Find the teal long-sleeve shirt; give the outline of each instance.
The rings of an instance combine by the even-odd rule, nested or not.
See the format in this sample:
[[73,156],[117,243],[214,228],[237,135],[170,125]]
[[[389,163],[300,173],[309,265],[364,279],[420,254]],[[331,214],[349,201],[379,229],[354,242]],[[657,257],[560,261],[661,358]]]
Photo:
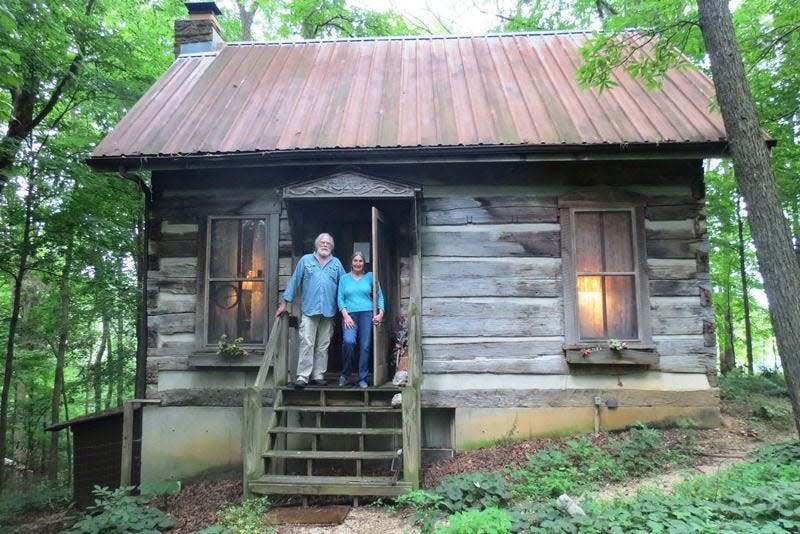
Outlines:
[[298,289],[302,288],[302,313],[307,316],[322,315],[326,317],[334,317],[337,312],[337,291],[339,280],[346,273],[340,261],[335,257],[331,256],[324,266],[321,266],[315,255],[312,253],[304,255],[298,263],[288,283],[283,297],[285,301],[292,302]]
[[[350,273],[346,274],[339,280],[338,297],[338,304],[339,310],[346,309],[348,313],[353,312],[373,311],[373,273],[369,272],[364,274],[358,281]],[[384,297],[379,284],[378,287],[378,308],[384,311]]]

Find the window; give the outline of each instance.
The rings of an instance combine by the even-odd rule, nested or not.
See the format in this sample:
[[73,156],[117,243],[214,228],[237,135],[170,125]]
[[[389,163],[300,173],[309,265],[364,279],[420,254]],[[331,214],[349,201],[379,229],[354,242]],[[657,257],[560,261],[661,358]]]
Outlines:
[[602,203],[583,200],[570,202],[562,199],[562,251],[564,268],[566,336],[568,346],[614,339],[632,342],[639,346],[646,346],[651,343],[647,296],[647,282],[644,267],[645,260],[643,211],[641,207],[625,203]]
[[230,339],[242,338],[245,344],[264,343],[267,326],[266,322],[267,240],[267,221],[263,218],[248,217],[244,218],[210,218],[208,226],[208,244],[207,248],[205,300],[207,313],[207,334],[206,343],[213,344],[224,334]]

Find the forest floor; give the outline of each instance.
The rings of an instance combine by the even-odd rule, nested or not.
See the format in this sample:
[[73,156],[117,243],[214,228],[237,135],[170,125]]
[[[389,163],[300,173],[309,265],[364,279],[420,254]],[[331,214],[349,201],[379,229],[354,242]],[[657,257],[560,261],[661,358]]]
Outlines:
[[[678,468],[671,468],[650,477],[606,485],[593,495],[596,499],[609,499],[620,496],[634,495],[646,486],[667,489],[694,475],[718,473],[735,463],[746,461],[747,453],[766,443],[790,440],[797,437],[790,417],[781,420],[765,421],[754,416],[754,407],[723,400],[721,404],[722,424],[718,428],[693,430],[693,441],[696,453],[690,462]],[[548,438],[521,441],[495,447],[463,452],[450,459],[427,465],[423,472],[423,487],[433,488],[444,476],[479,471],[497,471],[506,466],[525,466],[528,456],[551,445],[560,446],[566,440]],[[214,511],[226,502],[238,502],[241,494],[240,481],[202,481],[185,487],[180,494],[170,498],[168,512],[179,521],[173,533],[190,533],[214,523]],[[339,524],[284,524],[276,526],[277,534],[298,534],[406,533],[419,531],[412,521],[410,513],[397,512],[388,507],[363,505],[349,510]],[[306,518],[324,514],[326,507],[342,508],[342,502],[328,501],[310,501],[310,507],[302,515]],[[686,431],[675,429],[662,431],[662,436],[667,446],[684,438]],[[272,506],[289,507],[299,505],[297,500],[274,501]],[[607,433],[589,436],[594,444],[601,444],[609,438]]]
[[[668,490],[674,485],[694,475],[718,473],[734,463],[746,461],[746,454],[764,444],[798,438],[790,417],[769,421],[755,417],[755,407],[723,400],[721,404],[722,424],[719,428],[691,430],[695,453],[689,462],[677,468],[672,467],[650,477],[606,485],[592,495],[596,499],[608,499],[620,496],[632,496],[645,487],[655,487]],[[362,502],[362,506],[352,507],[352,500],[310,500],[309,507],[299,511],[301,521],[288,519],[275,527],[278,534],[367,533],[419,532],[408,513],[398,512],[389,507],[375,506]],[[216,511],[228,504],[238,504],[241,500],[241,483],[239,479],[221,477],[184,483],[180,493],[168,498],[166,510],[177,522],[176,527],[170,531],[179,534],[195,532],[214,524]],[[453,458],[425,466],[423,473],[423,487],[433,488],[444,476],[479,471],[498,471],[505,466],[525,466],[529,455],[553,445],[558,447],[564,444],[564,439],[547,438],[514,442],[505,445],[459,453]],[[70,523],[69,517],[74,514],[74,509],[45,513],[33,513],[20,518],[8,531],[0,526],[0,532],[60,532],[59,526]],[[271,499],[273,514],[277,509],[282,517],[291,517],[294,508],[299,507],[299,499]],[[673,429],[661,431],[666,445],[685,439],[686,430]],[[301,524],[302,519],[330,516],[330,524]],[[598,446],[608,439],[609,433],[588,436]]]

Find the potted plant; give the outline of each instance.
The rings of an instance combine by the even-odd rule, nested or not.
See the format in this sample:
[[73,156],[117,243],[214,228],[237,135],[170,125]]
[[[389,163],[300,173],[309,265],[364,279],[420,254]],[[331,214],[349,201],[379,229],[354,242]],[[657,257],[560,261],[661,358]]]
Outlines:
[[245,340],[240,337],[235,339],[232,343],[228,341],[227,333],[220,336],[217,346],[216,354],[223,357],[234,358],[245,358],[250,353],[239,345]]

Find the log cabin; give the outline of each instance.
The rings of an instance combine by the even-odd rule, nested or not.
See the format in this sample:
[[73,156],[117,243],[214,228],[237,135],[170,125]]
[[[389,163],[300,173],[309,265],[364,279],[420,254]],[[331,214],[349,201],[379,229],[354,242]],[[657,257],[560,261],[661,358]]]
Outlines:
[[[91,166],[126,176],[147,170],[151,178],[148,217],[146,404],[142,409],[142,480],[181,479],[217,469],[242,468],[246,493],[394,495],[418,486],[422,461],[503,440],[624,428],[638,423],[713,426],[720,420],[704,203],[704,159],[727,155],[722,118],[711,108],[715,90],[706,75],[691,69],[671,70],[656,91],[618,71],[612,75],[616,86],[602,92],[577,86],[578,49],[590,34],[580,31],[472,36],[424,36],[228,44],[221,40],[214,2],[186,2],[192,18],[175,23],[177,60],[93,151]],[[286,317],[274,315],[294,266],[322,231],[335,237],[335,254],[346,266],[353,251],[363,251],[386,296],[386,320],[376,328],[370,387],[291,387],[297,355],[297,300]],[[396,326],[405,319],[408,350],[408,381],[394,385]],[[334,378],[341,370],[341,322],[331,342],[328,370]],[[245,356],[228,356],[217,349],[221,336],[240,339]]]

